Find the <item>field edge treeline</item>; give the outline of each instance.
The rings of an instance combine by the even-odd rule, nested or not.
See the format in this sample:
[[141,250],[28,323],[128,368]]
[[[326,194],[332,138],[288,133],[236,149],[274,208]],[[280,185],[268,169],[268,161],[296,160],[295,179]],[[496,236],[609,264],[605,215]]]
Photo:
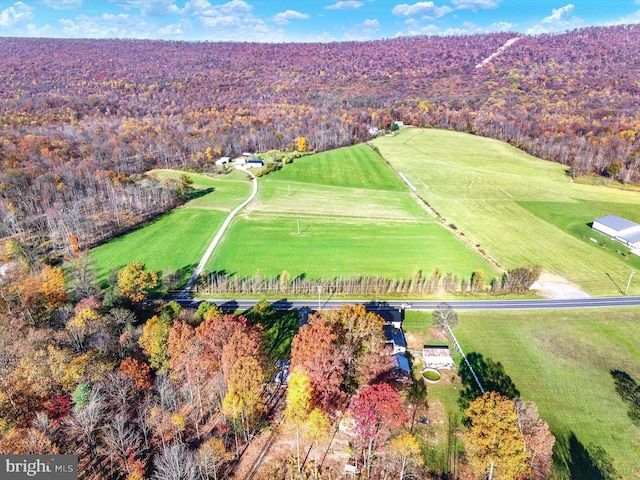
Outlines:
[[468,279],[451,273],[444,273],[437,269],[429,276],[424,276],[422,271],[418,271],[410,278],[393,279],[376,276],[361,275],[314,278],[307,278],[304,274],[292,278],[286,269],[280,275],[264,278],[260,271],[250,277],[243,277],[220,271],[211,272],[202,276],[194,292],[196,296],[236,294],[247,295],[295,295],[306,296],[315,295],[319,290],[338,296],[384,294],[419,295],[444,293],[448,294],[463,293],[519,294],[527,292],[541,274],[542,269],[538,264],[509,270],[501,276],[490,279],[483,270],[474,271]]

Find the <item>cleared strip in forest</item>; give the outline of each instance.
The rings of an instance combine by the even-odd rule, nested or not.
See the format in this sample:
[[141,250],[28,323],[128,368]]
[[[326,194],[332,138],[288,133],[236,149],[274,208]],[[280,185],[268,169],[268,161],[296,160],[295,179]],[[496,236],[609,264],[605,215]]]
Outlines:
[[481,68],[487,64],[502,53],[508,48],[519,40],[524,37],[515,37],[510,39],[495,52],[488,57],[484,59],[478,64],[474,67],[477,69]]

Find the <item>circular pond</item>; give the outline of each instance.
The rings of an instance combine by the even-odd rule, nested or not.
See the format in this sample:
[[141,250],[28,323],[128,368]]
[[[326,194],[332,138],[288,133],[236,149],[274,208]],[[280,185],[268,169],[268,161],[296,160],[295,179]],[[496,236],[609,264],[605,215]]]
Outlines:
[[442,378],[441,375],[438,370],[430,368],[426,368],[422,373],[423,376],[426,381],[432,383],[437,383]]

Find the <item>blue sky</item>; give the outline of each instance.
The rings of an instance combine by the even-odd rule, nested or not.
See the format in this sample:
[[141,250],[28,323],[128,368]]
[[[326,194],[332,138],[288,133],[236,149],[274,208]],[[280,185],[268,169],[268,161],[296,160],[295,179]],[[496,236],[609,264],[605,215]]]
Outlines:
[[533,34],[557,32],[593,25],[606,25],[640,23],[640,0],[443,0],[423,1],[401,0],[308,0],[304,1],[240,0],[23,0],[0,0],[0,36],[64,37],[69,38],[137,38],[202,41],[300,42],[362,40],[412,35],[453,35],[505,31]]

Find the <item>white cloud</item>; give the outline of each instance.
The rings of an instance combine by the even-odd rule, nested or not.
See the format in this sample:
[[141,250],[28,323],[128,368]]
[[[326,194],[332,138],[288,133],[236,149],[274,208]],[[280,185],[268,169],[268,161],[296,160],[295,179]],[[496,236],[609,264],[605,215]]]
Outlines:
[[150,34],[156,29],[155,25],[150,25],[142,20],[138,17],[133,17],[127,14],[104,14],[96,17],[92,17],[83,14],[70,19],[61,18],[59,21],[62,26],[61,32],[63,37],[78,38],[153,38]]
[[406,30],[398,31],[396,36],[412,36],[419,35],[442,36],[454,36],[469,35],[500,32],[507,31],[513,31],[516,25],[508,22],[496,22],[486,27],[482,27],[472,22],[463,22],[461,27],[453,27],[442,29],[436,25],[430,24],[423,25],[418,21],[414,19],[405,20]]
[[[607,25],[622,25],[635,24],[640,23],[640,10],[633,13],[620,18],[620,19],[607,23]],[[636,3],[640,3],[640,0],[637,0]]]
[[184,11],[189,14],[211,17],[233,15],[239,15],[248,13],[253,10],[253,6],[243,0],[232,0],[228,3],[217,5],[213,5],[207,0],[191,0],[185,4]]
[[40,37],[53,38],[59,36],[59,32],[54,28],[51,25],[47,24],[40,28],[36,27],[35,25],[30,23],[26,25],[26,36],[31,37]]
[[83,0],[40,0],[38,3],[53,9],[56,10],[71,10],[80,8],[83,4]]
[[557,9],[552,9],[551,15],[545,18],[535,25],[527,30],[528,34],[534,35],[546,33],[555,33],[583,27],[586,23],[581,19],[573,15],[575,7],[573,4],[569,4]]
[[358,41],[369,40],[373,38],[375,34],[378,30],[380,26],[380,22],[376,19],[367,19],[360,23],[355,25],[350,29],[345,32],[343,36],[343,40],[350,41]]
[[[270,27],[265,20],[253,14],[253,6],[243,0],[232,0],[226,3],[213,5],[207,0],[190,0],[185,6],[183,12],[194,17],[199,25],[197,34],[198,40],[233,41],[279,42],[285,40],[285,32],[281,29]],[[277,17],[281,23],[287,20],[286,16],[298,14],[287,14],[283,12],[285,18]],[[277,20],[272,18],[273,22]]]
[[513,23],[507,22],[497,22],[490,25],[486,28],[486,32],[490,33],[503,32],[510,32],[514,31],[517,26],[518,25]]
[[364,5],[364,2],[357,0],[341,0],[334,4],[324,7],[325,9],[334,10],[358,9]]
[[182,19],[176,24],[169,24],[159,28],[157,31],[159,38],[172,37],[177,37],[181,38],[189,35],[192,31],[192,26],[191,22],[187,19]]
[[[132,38],[145,39],[186,38],[192,31],[191,24],[188,19],[181,19],[177,24],[165,25],[160,25],[154,22],[149,22],[147,18],[139,14],[121,13],[105,13],[95,16],[89,16],[85,14],[78,15],[72,18],[59,18],[60,27],[53,31],[49,26],[44,27],[46,32],[46,36],[52,37],[73,38]],[[34,27],[28,33],[33,36],[45,36],[45,35],[36,35],[41,32]]]
[[455,36],[466,35],[479,32],[466,29],[456,28],[450,28],[443,30],[437,26],[432,24],[421,26],[414,26],[406,31],[401,31],[397,33],[397,36],[413,36],[418,35],[441,36]]
[[552,9],[552,14],[544,19],[543,19],[541,23],[545,23],[545,22],[549,23],[561,21],[564,18],[571,16],[575,8],[574,4],[569,4],[565,6],[557,9]]
[[392,10],[393,15],[400,17],[422,16],[430,19],[439,18],[453,11],[450,7],[446,6],[439,7],[429,0],[428,2],[418,2],[414,4],[397,4]]
[[362,26],[370,28],[378,28],[380,25],[379,21],[376,19],[366,19],[362,24]]
[[297,20],[308,19],[310,15],[299,12],[292,10],[286,10],[286,11],[278,13],[273,17],[273,21],[278,24],[285,25],[289,23],[289,20]]
[[270,28],[263,19],[252,14],[253,6],[243,0],[232,0],[226,3],[213,5],[207,0],[189,0],[182,11],[186,14],[193,15],[200,27],[197,36],[199,40],[205,39],[217,41],[232,41],[236,40],[249,41],[276,42],[284,40],[284,30]]
[[164,16],[164,15],[180,13],[182,11],[173,2],[173,0],[108,0],[111,2],[127,10],[134,9],[139,9],[144,15],[151,16]]
[[33,7],[29,6],[22,2],[16,2],[11,6],[0,12],[0,27],[11,27],[19,24],[23,24],[34,18],[33,11],[35,10]]
[[497,8],[501,0],[452,0],[453,5],[458,9],[469,9],[473,11]]

